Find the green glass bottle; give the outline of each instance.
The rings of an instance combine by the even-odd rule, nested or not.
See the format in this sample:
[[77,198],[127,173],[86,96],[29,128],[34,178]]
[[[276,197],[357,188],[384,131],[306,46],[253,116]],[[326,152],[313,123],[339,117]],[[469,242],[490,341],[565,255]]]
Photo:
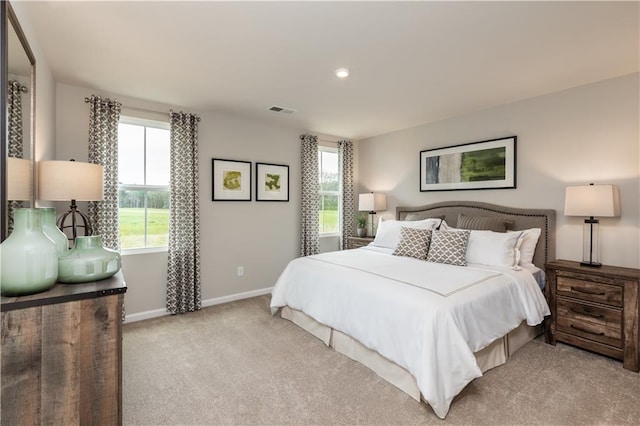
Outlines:
[[100,280],[110,277],[119,271],[121,265],[120,254],[116,251],[102,247],[101,235],[93,236],[80,236],[76,237],[74,247],[70,250],[58,260],[58,281],[64,283],[81,283]]
[[36,293],[48,290],[55,284],[58,273],[58,257],[55,243],[44,234],[42,226],[42,213],[39,209],[27,208],[22,208],[14,210],[14,229],[10,236],[0,244],[0,259],[1,263],[0,280],[0,290],[3,296],[18,296]]
[[39,208],[42,213],[42,225],[45,235],[51,239],[55,243],[57,251],[59,257],[65,254],[68,250],[68,241],[67,236],[56,226],[56,212],[54,208]]

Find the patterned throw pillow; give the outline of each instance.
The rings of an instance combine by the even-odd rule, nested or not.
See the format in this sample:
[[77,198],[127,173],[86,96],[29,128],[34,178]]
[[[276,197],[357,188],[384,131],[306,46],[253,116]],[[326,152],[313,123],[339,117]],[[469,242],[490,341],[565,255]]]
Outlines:
[[465,256],[470,233],[470,231],[465,230],[463,231],[434,231],[431,238],[431,244],[426,261],[448,264],[460,266],[466,266],[466,260]]
[[424,260],[426,259],[430,244],[432,231],[425,229],[401,227],[400,240],[395,249],[392,255],[399,256],[412,257],[417,259]]

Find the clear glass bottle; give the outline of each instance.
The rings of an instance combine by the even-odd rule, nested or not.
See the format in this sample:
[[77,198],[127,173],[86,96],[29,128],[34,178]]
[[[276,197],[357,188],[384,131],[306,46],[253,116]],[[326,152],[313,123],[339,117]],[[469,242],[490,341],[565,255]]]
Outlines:
[[42,212],[42,224],[45,235],[51,239],[55,243],[57,251],[59,257],[65,254],[68,250],[68,241],[67,236],[56,226],[56,212],[54,208],[39,208]]
[[30,208],[22,208],[14,210],[14,229],[10,236],[0,244],[0,259],[1,263],[0,280],[0,290],[3,296],[18,296],[36,293],[48,290],[56,283],[58,272],[58,256],[55,243],[44,234],[42,226],[42,213],[40,209]]
[[64,283],[81,283],[100,280],[110,277],[119,271],[121,264],[120,255],[117,251],[102,247],[101,236],[95,235],[93,236],[80,236],[76,237],[74,247],[59,259],[58,264],[59,268],[58,281]]

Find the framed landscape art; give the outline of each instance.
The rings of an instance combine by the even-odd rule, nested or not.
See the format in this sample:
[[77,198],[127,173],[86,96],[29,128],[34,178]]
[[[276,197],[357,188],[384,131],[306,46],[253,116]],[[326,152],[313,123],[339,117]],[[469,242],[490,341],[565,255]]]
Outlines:
[[516,136],[458,145],[442,148],[420,151],[420,191],[434,191],[457,190],[516,188]]
[[256,162],[256,201],[289,201],[289,166],[283,165]]
[[212,201],[251,201],[251,162],[220,159],[212,158]]

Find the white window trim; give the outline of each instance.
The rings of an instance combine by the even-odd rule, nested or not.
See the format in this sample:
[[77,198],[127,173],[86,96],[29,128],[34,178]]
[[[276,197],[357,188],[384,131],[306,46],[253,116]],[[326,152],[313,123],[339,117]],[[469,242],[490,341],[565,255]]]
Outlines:
[[[319,195],[336,195],[338,198],[338,232],[319,232],[319,238],[337,237],[341,236],[340,232],[341,208],[341,198],[342,198],[340,190],[334,191],[327,191],[319,190]],[[338,153],[338,149],[336,144],[332,142],[332,146],[324,145],[318,145],[318,152],[329,152],[337,154]]]
[[[166,121],[155,120],[135,117],[128,115],[121,115],[120,118],[119,123],[136,125],[161,129],[170,130],[170,123]],[[125,256],[143,254],[147,254],[164,252],[168,252],[168,244],[167,246],[132,248],[120,248],[120,253]],[[170,185],[144,185],[118,184],[118,191],[123,190],[127,190],[162,191],[170,191]],[[147,237],[146,210],[146,204],[145,207],[145,241]],[[146,170],[146,141],[145,144],[145,162],[144,166]]]

